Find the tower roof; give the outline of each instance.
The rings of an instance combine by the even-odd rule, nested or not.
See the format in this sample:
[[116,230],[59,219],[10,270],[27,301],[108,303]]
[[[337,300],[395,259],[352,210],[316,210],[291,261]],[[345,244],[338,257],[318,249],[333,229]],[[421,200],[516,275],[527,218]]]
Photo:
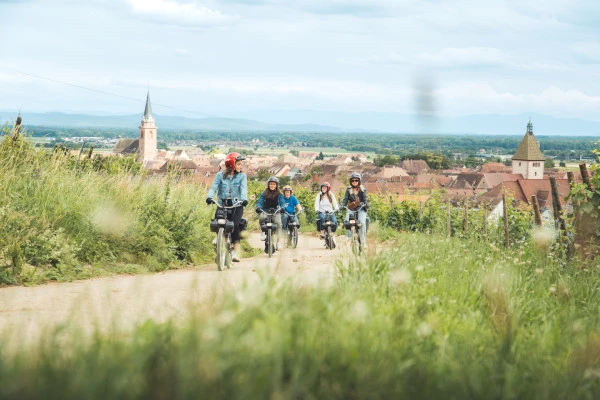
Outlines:
[[155,118],[153,118],[151,105],[149,92],[148,90],[144,114],[142,121],[151,121]]
[[533,129],[531,121],[527,125],[527,131],[518,148],[514,155],[513,154],[512,160],[535,161],[544,161],[545,159],[542,154],[539,147],[538,143],[533,133]]

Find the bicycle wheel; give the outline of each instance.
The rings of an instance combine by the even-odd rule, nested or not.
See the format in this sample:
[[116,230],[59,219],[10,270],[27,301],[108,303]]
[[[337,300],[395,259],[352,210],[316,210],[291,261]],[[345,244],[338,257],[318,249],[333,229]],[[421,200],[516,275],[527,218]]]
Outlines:
[[298,237],[298,228],[294,226],[291,231],[290,234],[290,247],[295,248],[297,247]]
[[220,228],[217,234],[216,255],[216,263],[219,271],[222,271],[225,265],[228,252],[226,240],[224,230],[224,228]]
[[267,233],[267,238],[266,240],[268,248],[268,257],[271,258],[273,253],[273,248],[271,238],[272,240],[272,231],[269,229]]
[[352,253],[355,255],[359,255],[360,253],[360,240],[354,232],[351,237],[351,245]]
[[333,250],[335,248],[335,244],[332,232],[330,226],[329,228],[328,226],[326,235],[327,243],[327,247],[331,250]]

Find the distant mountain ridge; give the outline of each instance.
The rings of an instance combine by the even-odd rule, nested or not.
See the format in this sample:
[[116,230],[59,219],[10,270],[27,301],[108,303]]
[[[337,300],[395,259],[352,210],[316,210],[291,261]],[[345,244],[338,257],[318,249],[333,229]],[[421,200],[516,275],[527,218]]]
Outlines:
[[[233,118],[192,118],[154,114],[159,129],[180,130],[250,131],[277,132],[333,132],[391,133],[514,135],[525,134],[527,122],[532,119],[535,135],[589,136],[600,136],[600,121],[594,121],[571,118],[560,118],[534,113],[524,113],[516,115],[473,115],[457,117],[438,117],[420,118],[419,116],[395,113],[375,112],[354,113],[302,110],[295,111],[268,111],[240,114]],[[106,115],[70,114],[57,112],[39,113],[22,113],[23,125],[87,128],[85,127],[137,129],[141,120],[141,114],[119,115]],[[0,123],[14,122],[17,112],[0,111]]]
[[[271,124],[252,120],[237,118],[208,118],[196,119],[177,116],[154,115],[158,128],[181,130],[191,129],[196,130],[250,131],[299,131],[320,132],[324,131],[333,132],[341,131],[338,127],[315,125],[317,124]],[[70,114],[54,112],[47,113],[22,113],[23,125],[73,127],[87,128],[91,127],[106,128],[116,128],[135,129],[140,125],[141,115],[114,115],[102,116],[82,114]],[[6,122],[12,123],[16,117],[16,113],[0,112],[0,121],[3,125]]]

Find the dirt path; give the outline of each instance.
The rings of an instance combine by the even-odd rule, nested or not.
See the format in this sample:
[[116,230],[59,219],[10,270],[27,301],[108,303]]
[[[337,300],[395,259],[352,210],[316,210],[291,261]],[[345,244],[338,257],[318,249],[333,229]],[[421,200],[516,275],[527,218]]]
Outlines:
[[[184,315],[190,305],[212,297],[215,292],[235,290],[242,285],[259,283],[261,274],[271,273],[279,279],[292,279],[300,284],[327,284],[333,281],[335,260],[345,255],[347,249],[343,244],[333,251],[325,249],[321,240],[313,236],[300,234],[298,249],[284,249],[275,253],[270,260],[265,253],[252,258],[243,259],[238,263],[234,263],[231,269],[219,272],[214,264],[203,266],[196,269],[177,270],[145,275],[107,277],[69,283],[49,284],[33,287],[9,287],[0,289],[0,336],[29,341],[33,340],[49,328],[58,327],[68,322],[84,330],[117,328],[128,329],[149,318],[159,321]],[[258,234],[252,234],[249,239],[252,245],[259,248],[265,247]]]

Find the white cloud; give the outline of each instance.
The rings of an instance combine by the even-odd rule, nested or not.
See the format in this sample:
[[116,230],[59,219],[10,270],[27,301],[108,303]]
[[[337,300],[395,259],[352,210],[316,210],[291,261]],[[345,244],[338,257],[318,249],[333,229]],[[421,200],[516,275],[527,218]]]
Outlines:
[[571,46],[572,54],[576,60],[585,64],[600,64],[600,44],[596,42],[587,42],[585,43],[577,43]]
[[600,105],[600,96],[589,95],[578,90],[562,89],[555,86],[550,86],[537,93],[517,93],[496,91],[489,83],[471,82],[447,85],[435,91],[435,97],[441,103],[445,113],[452,115],[462,115],[470,113],[506,113],[521,112],[525,110],[549,114],[557,116],[573,116],[588,117],[596,115]]
[[487,67],[508,68],[526,70],[538,70],[561,71],[568,69],[568,66],[530,60],[526,63],[522,62],[516,57],[499,48],[485,47],[467,47],[465,48],[447,48],[435,53],[419,53],[415,55],[408,56],[395,52],[391,52],[384,56],[372,56],[368,58],[368,62],[374,64],[382,64],[413,65],[421,67],[436,68],[463,68],[467,67],[472,68]]
[[221,12],[191,3],[182,3],[172,0],[128,0],[134,13],[143,16],[156,22],[165,23],[181,26],[190,27],[200,27],[229,24],[237,20],[237,17],[222,14]]

